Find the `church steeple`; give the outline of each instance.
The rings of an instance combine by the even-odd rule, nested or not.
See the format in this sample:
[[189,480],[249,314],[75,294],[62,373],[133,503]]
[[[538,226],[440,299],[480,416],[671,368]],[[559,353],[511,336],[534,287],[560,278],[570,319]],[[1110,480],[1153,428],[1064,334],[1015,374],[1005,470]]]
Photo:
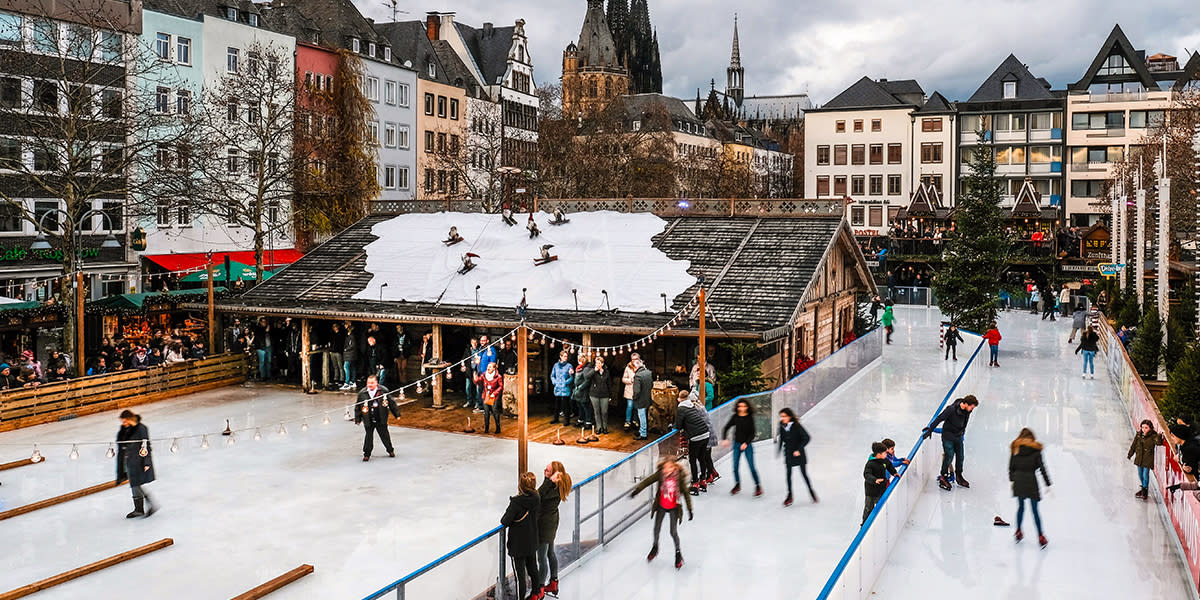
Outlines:
[[744,69],[741,64],[740,57],[740,49],[737,22],[737,16],[735,12],[733,39],[730,65],[727,70],[727,84],[726,95],[733,100],[736,106],[740,108],[744,98]]

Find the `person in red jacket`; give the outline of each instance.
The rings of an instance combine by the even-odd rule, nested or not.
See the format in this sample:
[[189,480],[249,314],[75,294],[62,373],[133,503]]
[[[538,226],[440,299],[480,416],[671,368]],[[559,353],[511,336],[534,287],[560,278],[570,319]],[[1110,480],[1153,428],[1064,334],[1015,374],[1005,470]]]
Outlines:
[[496,435],[500,434],[500,420],[504,382],[503,377],[498,370],[496,362],[489,364],[481,380],[482,398],[484,406],[485,434],[490,432],[490,423],[493,417],[496,424]]
[[990,327],[984,335],[984,339],[988,341],[990,354],[990,359],[989,366],[993,366],[998,367],[998,345],[1002,338],[997,328],[997,324],[994,320],[990,325]]

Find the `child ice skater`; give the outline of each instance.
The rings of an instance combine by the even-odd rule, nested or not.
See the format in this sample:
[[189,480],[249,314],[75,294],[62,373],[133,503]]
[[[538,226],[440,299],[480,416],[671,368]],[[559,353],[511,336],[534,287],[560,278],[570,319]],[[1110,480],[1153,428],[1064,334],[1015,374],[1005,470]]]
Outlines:
[[1151,421],[1147,419],[1141,422],[1139,429],[1132,442],[1128,454],[1128,458],[1133,460],[1137,468],[1140,482],[1140,490],[1134,494],[1136,498],[1147,499],[1148,493],[1149,477],[1155,466],[1155,451],[1157,446],[1162,444],[1162,436],[1155,430]]
[[989,366],[998,367],[998,346],[1002,338],[997,327],[997,323],[994,321],[990,323],[989,328],[983,337],[988,342],[989,346],[990,357]]
[[883,442],[874,442],[871,447],[872,455],[867,461],[863,471],[865,494],[865,501],[861,525],[865,524],[866,520],[887,488],[890,477],[898,475],[895,467],[888,458],[887,448]]
[[683,563],[677,525],[682,522],[682,505],[686,503],[689,522],[693,517],[691,497],[687,492],[688,478],[683,468],[676,462],[668,457],[660,461],[654,474],[638,483],[629,496],[634,498],[640,491],[653,484],[657,484],[652,501],[652,513],[654,517],[653,544],[646,561],[651,561],[657,556],[659,536],[663,519],[669,515],[670,519],[669,528],[675,547],[675,568],[680,569]]

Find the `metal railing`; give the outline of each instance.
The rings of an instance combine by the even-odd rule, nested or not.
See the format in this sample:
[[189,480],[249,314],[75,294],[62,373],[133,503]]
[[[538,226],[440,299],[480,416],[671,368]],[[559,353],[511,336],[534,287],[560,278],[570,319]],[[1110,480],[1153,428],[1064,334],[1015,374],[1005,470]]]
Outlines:
[[[678,431],[672,430],[646,446],[573,486],[569,499],[559,505],[560,523],[570,523],[569,539],[557,539],[554,548],[562,576],[570,573],[580,562],[625,531],[650,512],[650,493],[634,499],[629,495],[638,482],[652,475],[662,457],[678,458],[681,454]],[[374,600],[391,597],[400,600],[446,598],[493,598],[497,600],[516,600],[516,587],[506,568],[505,529],[496,527],[375,592],[363,600]],[[737,397],[711,409],[709,415],[716,436],[732,414],[737,401],[745,398],[753,404],[759,440],[773,437],[776,424],[773,416],[786,406],[801,416],[882,354],[882,329],[875,329],[840,349],[774,390]],[[719,445],[712,449],[714,463],[732,450]]]
[[[631,198],[574,198],[552,199],[535,198],[530,201],[531,205],[519,207],[521,213],[528,210],[550,212],[560,209],[565,213],[604,211],[627,213],[652,213],[663,217],[694,216],[799,217],[820,217],[841,218],[844,210],[843,199],[755,198]],[[392,215],[416,213],[459,212],[488,212],[483,201],[467,199],[418,199],[414,200],[373,200],[370,204],[370,213],[377,215]]]

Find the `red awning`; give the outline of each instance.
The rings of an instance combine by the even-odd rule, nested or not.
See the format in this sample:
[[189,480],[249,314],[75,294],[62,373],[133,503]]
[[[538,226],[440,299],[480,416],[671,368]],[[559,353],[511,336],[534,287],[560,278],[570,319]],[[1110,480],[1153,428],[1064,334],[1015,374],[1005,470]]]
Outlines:
[[[157,255],[143,255],[144,258],[165,269],[173,272],[198,270],[203,269],[207,261],[207,253],[173,253]],[[295,249],[264,250],[263,257],[264,267],[268,269],[290,264],[298,260],[304,255]],[[255,251],[234,251],[232,252],[212,252],[212,260],[214,264],[223,263],[227,254],[231,261],[238,262],[249,265],[255,265]]]

